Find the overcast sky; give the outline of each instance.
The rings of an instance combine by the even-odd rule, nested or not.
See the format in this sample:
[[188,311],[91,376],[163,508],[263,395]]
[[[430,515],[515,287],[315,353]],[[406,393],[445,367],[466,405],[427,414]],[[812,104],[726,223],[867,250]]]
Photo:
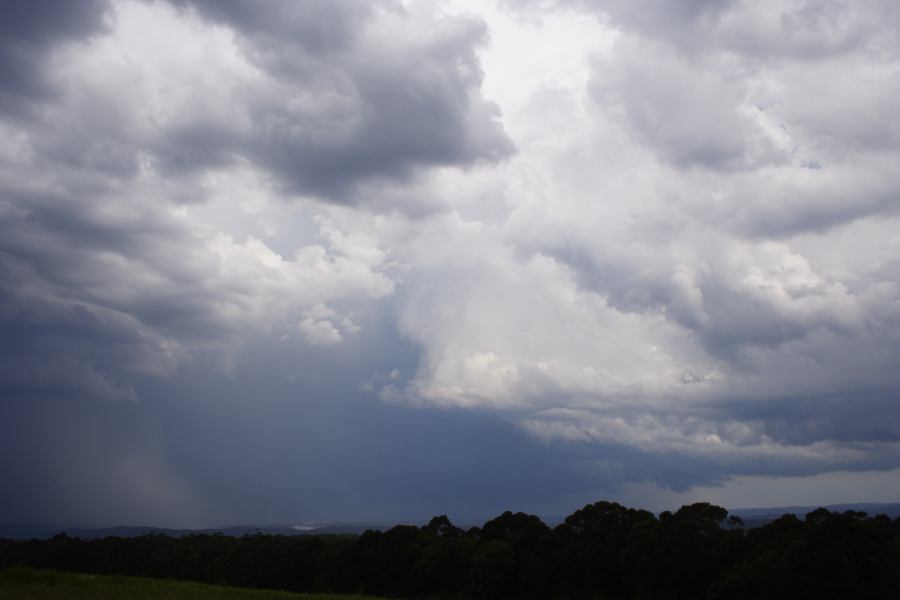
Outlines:
[[701,499],[731,507],[900,500],[900,4],[892,0],[322,0],[35,0],[4,4],[0,26],[0,509],[3,521],[192,526],[319,521],[419,520],[444,512],[459,520],[486,518],[508,508],[558,516],[601,498],[660,511]]

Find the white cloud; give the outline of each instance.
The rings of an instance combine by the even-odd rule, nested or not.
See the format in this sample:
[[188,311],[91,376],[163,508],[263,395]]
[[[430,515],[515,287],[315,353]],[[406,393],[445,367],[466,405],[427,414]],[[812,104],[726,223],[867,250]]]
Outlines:
[[[387,246],[405,270],[398,287],[399,325],[424,350],[418,371],[402,393],[391,383],[392,400],[485,407],[504,412],[537,434],[621,444],[655,452],[710,454],[740,470],[755,461],[797,461],[814,470],[863,463],[895,447],[861,450],[835,437],[834,422],[813,434],[803,428],[804,415],[788,408],[792,398],[814,399],[821,396],[893,393],[900,383],[887,362],[900,359],[900,347],[888,337],[896,318],[896,288],[891,277],[853,256],[852,239],[866,231],[875,237],[864,242],[887,265],[897,261],[889,225],[876,227],[876,219],[895,219],[895,147],[880,140],[891,132],[896,110],[878,99],[892,94],[895,51],[872,58],[869,45],[857,39],[856,13],[790,13],[795,45],[758,56],[732,38],[737,21],[752,18],[745,4],[723,5],[711,13],[685,11],[685,31],[695,27],[718,32],[711,42],[673,53],[671,44],[690,44],[677,33],[663,35],[646,21],[612,33],[622,13],[606,4],[615,19],[596,25],[597,35],[614,43],[598,47],[573,36],[570,60],[549,75],[516,82],[516,98],[500,99],[507,127],[520,153],[491,174],[447,175],[434,182],[456,213],[393,228]],[[544,26],[549,37],[560,20],[581,18],[555,13],[539,24],[503,20],[497,32],[514,37]],[[520,68],[499,39],[487,53],[484,64]],[[847,41],[825,48],[811,31],[827,26],[845,31]],[[810,434],[800,445],[793,436],[802,429]],[[876,419],[894,423],[896,418],[881,411]],[[859,441],[879,429],[862,427]],[[846,255],[831,249],[829,239],[840,244]],[[870,118],[884,123],[876,136]]]
[[706,463],[689,477],[714,479],[761,469],[806,472],[897,465],[900,304],[898,79],[897,10],[889,3],[680,1],[650,10],[646,2],[590,1],[505,3],[510,12],[473,2],[329,3],[308,14],[279,3],[273,13],[199,2],[116,2],[110,29],[35,58],[54,89],[28,111],[0,116],[0,326],[28,341],[24,348],[0,345],[0,383],[16,387],[43,385],[116,400],[134,400],[131,378],[148,375],[177,379],[179,368],[204,352],[234,360],[246,340],[305,339],[304,351],[357,348],[366,311],[385,311],[397,332],[418,352],[415,372],[390,365],[366,385],[390,402],[479,409],[507,417],[540,439],[628,449],[640,456],[679,456]]
[[330,321],[325,319],[317,320],[314,317],[308,316],[299,322],[299,327],[304,334],[308,343],[314,346],[320,345],[325,346],[333,345],[341,342],[343,338],[340,332]]

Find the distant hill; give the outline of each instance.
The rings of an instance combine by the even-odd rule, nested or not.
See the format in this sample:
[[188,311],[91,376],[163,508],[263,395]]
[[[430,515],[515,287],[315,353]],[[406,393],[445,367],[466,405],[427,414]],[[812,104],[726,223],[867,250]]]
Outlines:
[[[818,506],[788,506],[786,507],[739,508],[729,510],[729,513],[740,517],[748,527],[760,526],[773,521],[785,514],[793,514],[801,518],[820,507]],[[827,505],[823,507],[832,512],[861,511],[873,516],[880,514],[884,514],[892,518],[900,517],[900,503],[845,503]]]
[[[218,528],[184,529],[147,526],[119,526],[103,528],[88,528],[59,525],[27,523],[23,524],[0,524],[0,539],[48,539],[59,533],[64,533],[69,536],[90,539],[109,537],[135,537],[148,534],[159,534],[174,537],[182,537],[195,534],[219,534],[236,537],[255,534],[297,536],[302,535],[358,535],[367,530],[386,531],[396,524],[348,523],[289,525],[241,525]],[[773,521],[785,514],[794,514],[801,518],[819,506],[796,506],[730,509],[729,513],[740,517],[748,527],[757,527]],[[885,514],[892,518],[900,517],[900,503],[846,503],[823,506],[833,512],[843,512],[848,510],[863,511],[870,515]],[[558,516],[542,517],[542,521],[550,527],[560,524],[564,519]]]
[[354,524],[332,524],[308,526],[270,525],[266,526],[246,525],[232,526],[219,528],[185,529],[148,526],[118,526],[102,528],[91,528],[41,524],[0,524],[0,539],[48,539],[60,533],[64,533],[69,536],[90,539],[109,537],[120,537],[127,538],[150,534],[157,534],[178,537],[197,534],[219,534],[236,537],[258,534],[295,536],[302,535],[354,535],[363,533],[367,529],[388,530],[393,525]]

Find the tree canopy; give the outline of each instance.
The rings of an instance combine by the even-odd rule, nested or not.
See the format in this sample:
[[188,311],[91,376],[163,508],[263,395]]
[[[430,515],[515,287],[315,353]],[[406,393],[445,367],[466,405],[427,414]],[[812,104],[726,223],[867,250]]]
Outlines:
[[360,535],[243,536],[193,535],[177,538],[154,534],[131,538],[78,539],[61,534],[47,540],[0,540],[0,568],[21,565],[85,572],[172,578],[220,584],[311,592],[356,592],[402,598],[536,599],[541,598],[580,599],[597,598],[678,599],[900,598],[900,520],[853,511],[838,513],[819,508],[801,519],[788,514],[766,525],[748,530],[722,507],[700,502],[658,515],[603,500],[577,510],[554,529],[532,514],[506,512],[480,526],[463,531],[442,514],[421,527],[400,525],[385,531],[370,530]]

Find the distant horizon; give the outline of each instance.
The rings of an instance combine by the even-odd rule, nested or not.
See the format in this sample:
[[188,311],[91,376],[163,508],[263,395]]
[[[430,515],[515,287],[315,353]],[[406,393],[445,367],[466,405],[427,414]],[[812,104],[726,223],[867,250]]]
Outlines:
[[[143,523],[119,523],[108,525],[99,525],[71,523],[33,522],[0,522],[0,539],[3,527],[29,527],[35,530],[45,527],[55,530],[83,530],[100,531],[114,529],[148,529],[174,531],[208,531],[254,529],[267,530],[271,529],[288,530],[292,529],[302,532],[296,535],[314,534],[322,529],[347,527],[361,529],[367,527],[388,528],[399,525],[423,526],[433,518],[439,516],[447,516],[454,525],[466,527],[477,527],[503,514],[504,511],[495,515],[457,519],[452,516],[439,512],[426,518],[416,519],[386,520],[387,521],[340,519],[331,521],[295,523],[290,522],[278,523],[251,522],[209,526],[181,526],[177,527]],[[830,504],[822,504],[746,507],[724,507],[731,516],[747,512],[757,512],[753,516],[762,517],[780,516],[800,510],[810,512],[818,508],[832,510],[845,508],[849,510],[868,507],[883,507],[892,509],[888,516],[900,518],[900,501],[888,502],[845,502]],[[579,507],[568,514],[534,514],[546,524],[551,526],[563,522],[566,517],[583,507]],[[663,512],[674,512],[682,507],[678,506],[663,510],[648,510],[657,517]],[[622,505],[627,508],[645,510],[639,506]],[[870,517],[880,513],[869,513]],[[309,526],[301,530],[296,528]],[[510,512],[526,512],[510,510]]]

